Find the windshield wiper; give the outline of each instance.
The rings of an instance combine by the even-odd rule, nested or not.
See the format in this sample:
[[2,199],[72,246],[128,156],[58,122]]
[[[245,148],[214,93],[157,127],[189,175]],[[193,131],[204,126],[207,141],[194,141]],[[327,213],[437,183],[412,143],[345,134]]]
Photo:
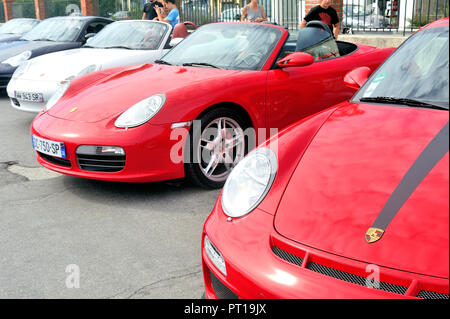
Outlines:
[[55,40],[44,38],[39,38],[41,39],[32,40],[35,41],[44,41],[57,42]]
[[157,60],[155,60],[154,63],[158,64],[171,65],[172,65],[172,64],[166,61],[159,59]]
[[193,62],[191,63],[183,63],[182,66],[205,66],[214,68],[218,69],[222,69],[221,68],[215,65],[208,63],[197,62]]
[[133,50],[135,49],[125,46],[119,46],[121,45],[117,46],[104,47],[104,49],[116,49],[114,48],[123,49]]
[[364,97],[360,98],[360,101],[363,102],[385,103],[394,104],[405,105],[413,107],[421,107],[434,109],[445,110],[449,111],[447,107],[432,104],[412,99],[406,98],[401,98],[385,97],[379,96],[377,97]]

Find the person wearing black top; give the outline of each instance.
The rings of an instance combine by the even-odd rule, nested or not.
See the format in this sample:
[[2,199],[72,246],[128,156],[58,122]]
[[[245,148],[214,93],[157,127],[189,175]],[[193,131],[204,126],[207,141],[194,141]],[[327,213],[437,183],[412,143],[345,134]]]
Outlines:
[[328,25],[333,34],[336,39],[338,38],[339,30],[339,18],[335,9],[331,5],[330,0],[322,0],[318,6],[312,8],[305,17],[302,21],[299,27],[304,28],[308,22],[317,20],[323,22]]
[[163,7],[163,5],[157,1],[155,0],[149,0],[144,6],[143,10],[143,14],[142,19],[145,20],[153,20],[157,17],[157,13],[156,12],[155,7]]

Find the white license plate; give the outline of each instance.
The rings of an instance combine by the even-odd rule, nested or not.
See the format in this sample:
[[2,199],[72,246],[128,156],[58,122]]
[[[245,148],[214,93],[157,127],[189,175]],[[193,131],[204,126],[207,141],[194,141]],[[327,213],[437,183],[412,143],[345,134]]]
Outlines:
[[43,93],[37,93],[18,91],[14,91],[15,98],[19,100],[34,102],[44,102],[44,100]]
[[49,155],[62,158],[66,158],[66,153],[65,146],[63,142],[58,142],[45,139],[32,134],[32,143],[33,149],[34,149],[39,152]]

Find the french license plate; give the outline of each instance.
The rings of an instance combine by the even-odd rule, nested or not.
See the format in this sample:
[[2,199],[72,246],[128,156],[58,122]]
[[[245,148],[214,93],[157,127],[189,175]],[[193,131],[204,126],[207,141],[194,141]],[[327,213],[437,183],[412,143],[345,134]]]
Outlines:
[[58,142],[45,139],[32,134],[32,143],[33,149],[34,149],[39,152],[49,155],[61,158],[66,158],[66,153],[65,146],[63,142]]
[[14,94],[16,99],[25,101],[36,102],[44,102],[44,100],[43,93],[36,93],[19,91],[15,91]]

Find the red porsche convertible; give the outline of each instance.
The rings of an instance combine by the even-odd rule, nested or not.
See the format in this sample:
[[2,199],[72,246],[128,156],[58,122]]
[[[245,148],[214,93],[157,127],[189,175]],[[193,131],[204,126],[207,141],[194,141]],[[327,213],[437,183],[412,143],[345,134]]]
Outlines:
[[[92,179],[133,182],[148,182],[188,177],[197,184],[208,187],[222,186],[232,168],[262,136],[266,139],[271,128],[280,129],[294,122],[351,97],[355,90],[343,85],[342,80],[346,73],[358,66],[365,65],[374,70],[394,50],[335,41],[327,28],[314,23],[299,32],[297,41],[288,41],[289,33],[279,26],[253,23],[217,23],[201,27],[154,64],[110,69],[90,74],[70,82],[63,81],[58,90],[32,124],[31,130],[33,147],[37,152],[37,159],[43,166],[61,173]],[[252,138],[249,128],[256,130]]]
[[[205,224],[202,240],[203,271],[207,298],[404,298],[449,299],[449,22],[448,18],[433,23],[413,35],[392,54],[367,80],[368,69],[359,68],[349,73],[344,81],[353,88],[365,83],[351,100],[320,112],[289,127],[252,152],[235,167],[226,182],[221,195]],[[278,153],[270,148],[278,143]]]

